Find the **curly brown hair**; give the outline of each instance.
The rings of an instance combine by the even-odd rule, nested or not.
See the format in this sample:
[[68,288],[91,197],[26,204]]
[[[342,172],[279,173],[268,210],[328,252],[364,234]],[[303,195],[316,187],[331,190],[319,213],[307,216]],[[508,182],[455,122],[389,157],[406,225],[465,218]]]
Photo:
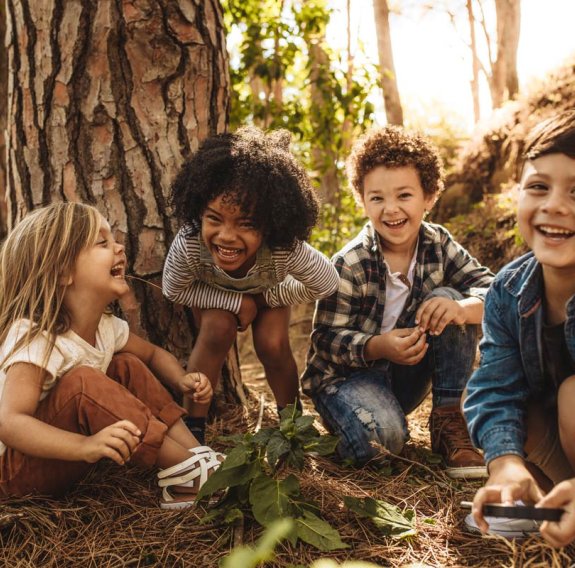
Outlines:
[[181,169],[172,186],[171,203],[178,218],[187,223],[200,223],[202,215],[209,203],[220,196],[225,196],[227,202],[239,206],[242,214],[249,216],[256,228],[261,231],[265,242],[272,249],[293,247],[297,240],[307,240],[318,218],[319,205],[308,175],[289,150],[291,135],[287,130],[277,130],[266,134],[256,127],[243,127],[232,133],[219,134],[206,139]]
[[389,125],[384,127],[374,129],[368,132],[354,143],[346,164],[348,176],[354,195],[360,203],[363,196],[363,183],[366,175],[376,167],[381,166],[388,168],[411,166],[417,171],[425,195],[439,195],[444,188],[443,180],[444,176],[444,170],[438,150],[429,139],[418,133],[409,132],[398,126]]

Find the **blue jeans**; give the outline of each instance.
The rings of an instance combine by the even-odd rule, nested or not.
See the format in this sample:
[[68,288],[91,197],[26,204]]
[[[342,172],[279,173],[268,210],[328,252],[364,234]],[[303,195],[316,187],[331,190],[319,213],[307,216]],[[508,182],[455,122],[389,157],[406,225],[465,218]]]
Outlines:
[[[372,368],[351,369],[343,382],[331,385],[313,396],[314,405],[329,430],[341,438],[337,449],[341,458],[363,464],[377,455],[379,450],[371,444],[375,442],[395,454],[400,453],[409,436],[406,415],[419,406],[431,389],[434,406],[457,405],[472,371],[478,340],[478,325],[457,326],[449,324],[440,336],[428,336],[429,348],[423,360],[412,366],[391,364],[388,369]],[[460,293],[450,288],[437,288],[427,297],[442,296],[457,300],[462,298]]]

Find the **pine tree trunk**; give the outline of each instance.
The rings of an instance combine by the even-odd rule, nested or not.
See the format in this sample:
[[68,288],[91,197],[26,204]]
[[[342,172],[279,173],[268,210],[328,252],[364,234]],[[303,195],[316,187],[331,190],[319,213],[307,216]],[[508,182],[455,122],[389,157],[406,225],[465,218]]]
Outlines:
[[164,300],[160,290],[162,265],[169,245],[177,229],[168,201],[170,184],[183,161],[207,135],[225,131],[229,101],[228,63],[219,0],[18,0],[7,0],[7,14],[10,85],[8,99],[8,225],[16,223],[27,211],[57,200],[77,200],[95,205],[108,220],[117,238],[125,242],[130,274],[147,282],[133,281],[133,293],[121,306],[133,330],[182,358],[189,352],[192,342],[191,319],[189,312]]
[[387,120],[389,124],[403,125],[403,112],[398,89],[393,57],[391,37],[389,21],[389,9],[387,0],[373,0],[373,4],[378,46],[380,73]]

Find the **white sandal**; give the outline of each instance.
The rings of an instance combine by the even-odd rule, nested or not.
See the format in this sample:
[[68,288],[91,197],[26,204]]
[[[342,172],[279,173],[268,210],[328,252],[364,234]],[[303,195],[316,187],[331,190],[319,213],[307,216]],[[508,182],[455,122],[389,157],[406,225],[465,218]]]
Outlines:
[[194,493],[181,493],[183,497],[190,497],[184,501],[176,500],[169,490],[170,487],[182,487],[195,488],[198,492],[208,478],[210,474],[217,470],[225,458],[224,454],[217,452],[206,446],[195,447],[189,450],[194,456],[169,468],[162,470],[158,473],[158,485],[163,488],[160,507],[164,509],[184,509],[195,505]]

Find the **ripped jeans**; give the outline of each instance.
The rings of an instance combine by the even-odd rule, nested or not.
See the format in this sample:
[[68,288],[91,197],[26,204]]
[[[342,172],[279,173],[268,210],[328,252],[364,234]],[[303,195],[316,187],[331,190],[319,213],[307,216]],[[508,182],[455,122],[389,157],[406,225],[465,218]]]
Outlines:
[[[380,452],[371,442],[384,446],[390,453],[399,454],[409,438],[406,416],[421,404],[431,389],[434,407],[459,404],[460,397],[472,372],[478,341],[478,325],[448,325],[440,336],[428,336],[429,348],[424,358],[418,364],[411,366],[392,364],[386,369],[378,368],[351,368],[345,380],[328,386],[312,396],[315,407],[329,430],[341,438],[337,450],[340,458],[359,464],[364,463],[375,457]],[[462,299],[461,293],[449,288],[437,288],[429,296],[446,296],[452,299]]]

